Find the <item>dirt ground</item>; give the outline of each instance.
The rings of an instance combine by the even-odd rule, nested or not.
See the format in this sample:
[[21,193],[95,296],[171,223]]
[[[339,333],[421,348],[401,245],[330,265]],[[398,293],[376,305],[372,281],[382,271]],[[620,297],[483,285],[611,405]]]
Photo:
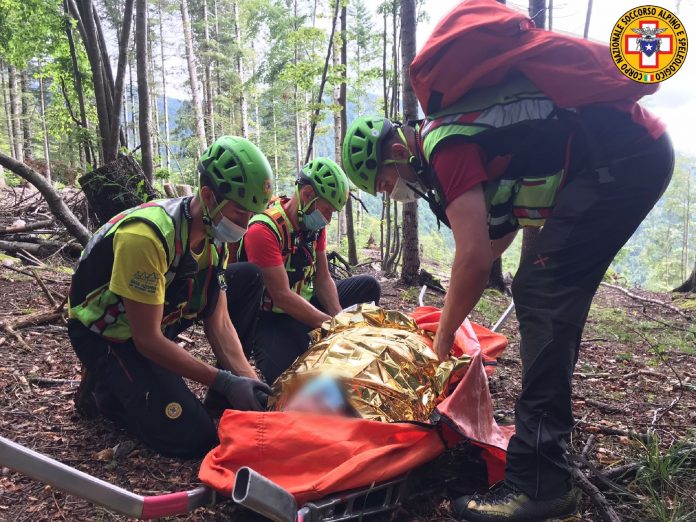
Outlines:
[[[570,446],[573,453],[582,455],[596,467],[605,470],[644,458],[649,451],[638,442],[635,434],[650,434],[663,453],[678,441],[696,444],[696,382],[696,335],[693,322],[667,307],[638,300],[603,285],[595,298],[576,369],[573,407],[577,421]],[[18,329],[22,342],[5,328],[0,330],[0,434],[93,475],[145,496],[193,488],[197,483],[198,462],[161,457],[136,442],[133,451],[118,460],[113,460],[109,449],[132,440],[127,433],[105,420],[84,420],[75,413],[72,400],[81,367],[69,343],[63,323],[55,322]],[[0,472],[0,520],[15,521],[61,520],[120,520],[124,518],[53,488],[28,479],[5,468]],[[34,278],[0,266],[0,321],[9,321],[50,308],[45,293]],[[514,315],[502,331],[511,341],[490,382],[498,418],[510,423],[514,401],[520,387],[517,326]],[[628,484],[629,494],[606,494],[618,515],[627,520],[663,520],[653,513],[651,493],[637,484]],[[393,520],[450,520],[448,501],[436,495],[414,500],[389,517]],[[379,275],[383,284],[383,306],[407,311],[416,306],[418,289],[403,287]],[[471,318],[489,327],[509,303],[509,297],[488,290]],[[661,500],[685,513],[694,508],[696,489],[693,471]],[[54,267],[37,271],[57,302],[66,293],[70,275]],[[227,503],[211,508],[202,508],[178,521],[238,519]],[[200,326],[187,334],[186,346],[196,355],[211,360]],[[695,314],[695,299],[673,302],[670,295],[633,291],[641,296],[665,302]],[[583,495],[583,520],[601,520],[594,505]],[[426,304],[442,305],[442,295],[430,290],[426,296]]]

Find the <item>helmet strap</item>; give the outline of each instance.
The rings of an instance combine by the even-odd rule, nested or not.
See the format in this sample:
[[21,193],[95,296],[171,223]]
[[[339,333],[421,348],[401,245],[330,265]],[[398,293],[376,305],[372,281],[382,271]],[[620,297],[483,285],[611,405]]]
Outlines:
[[311,205],[315,203],[319,198],[318,196],[309,201],[307,205],[303,205],[301,199],[300,189],[300,185],[298,183],[296,186],[296,195],[298,202],[298,217],[300,222],[302,222],[304,216]]
[[[201,193],[201,189],[199,186],[198,191],[198,196],[202,209],[202,220],[204,224],[206,233],[206,238],[212,238],[212,226],[213,220],[221,211],[223,207],[229,203],[229,200],[225,199],[220,203],[211,211],[209,210],[207,205],[203,199]],[[217,196],[215,199],[217,200]]]

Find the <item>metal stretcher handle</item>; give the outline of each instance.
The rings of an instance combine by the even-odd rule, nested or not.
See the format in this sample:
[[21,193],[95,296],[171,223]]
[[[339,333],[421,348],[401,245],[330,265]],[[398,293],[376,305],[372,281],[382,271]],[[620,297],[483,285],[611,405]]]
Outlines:
[[56,488],[130,517],[148,519],[186,513],[198,507],[213,504],[215,500],[215,492],[203,486],[190,490],[155,496],[141,496],[85,473],[0,436],[0,465],[5,466],[36,480],[50,485]]
[[248,467],[242,467],[237,471],[232,494],[233,501],[238,504],[264,516],[274,522],[295,522],[297,518],[297,505],[293,496],[286,490],[252,469]]

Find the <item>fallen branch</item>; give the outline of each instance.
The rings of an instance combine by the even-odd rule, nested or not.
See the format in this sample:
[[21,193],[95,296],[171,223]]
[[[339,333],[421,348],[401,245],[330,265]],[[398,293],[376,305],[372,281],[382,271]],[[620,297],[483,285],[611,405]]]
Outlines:
[[24,252],[25,255],[30,254],[33,256],[45,257],[50,255],[56,251],[67,247],[73,254],[79,254],[81,250],[80,245],[73,244],[57,241],[43,240],[33,243],[25,242],[0,240],[0,250],[4,250],[8,252],[20,253]]
[[690,318],[683,311],[678,308],[674,306],[655,299],[643,297],[633,293],[619,286],[610,284],[608,283],[602,282],[601,285],[617,290],[632,298],[636,300],[664,307],[680,315],[688,320]]
[[633,431],[629,431],[621,429],[587,423],[586,421],[578,421],[576,428],[587,433],[599,433],[605,435],[623,436],[628,437],[636,438],[644,442],[650,441],[651,437],[649,434],[644,434]]
[[49,289],[48,289],[36,270],[32,269],[31,272],[33,276],[43,291],[50,303],[56,309],[58,305],[53,297]]
[[0,323],[0,329],[4,330],[16,340],[19,344],[23,351],[28,352],[32,350],[21,335],[14,329],[13,325],[5,321]]
[[576,483],[581,490],[586,493],[597,509],[602,520],[606,522],[621,522],[621,520],[605,497],[594,484],[592,484],[582,471],[581,471],[576,467],[572,467],[572,475]]
[[33,384],[39,386],[48,386],[68,384],[75,386],[79,385],[80,381],[78,380],[55,378],[47,378],[35,376],[28,376],[27,380],[29,384]]
[[0,165],[10,170],[14,173],[26,180],[36,187],[44,198],[54,216],[65,226],[69,233],[75,237],[83,246],[86,245],[91,235],[89,231],[77,218],[68,207],[49,181],[40,174],[23,163],[16,160],[0,152]]
[[612,490],[616,493],[627,497],[637,501],[638,497],[624,488],[613,482],[591,462],[583,455],[571,455],[572,460],[578,464],[586,467],[591,474],[599,481],[599,483],[607,488]]
[[57,320],[62,318],[63,312],[62,310],[53,310],[46,312],[41,312],[21,317],[12,321],[6,321],[2,323],[4,329],[10,333],[14,330],[23,328],[29,326],[36,326]]
[[0,235],[7,234],[15,234],[38,230],[53,225],[54,221],[50,219],[32,223],[28,223],[24,225],[20,226],[13,226],[2,228],[0,228]]
[[583,401],[587,404],[607,413],[620,413],[624,411],[624,409],[620,407],[593,399],[584,397],[579,395],[574,395],[573,398]]

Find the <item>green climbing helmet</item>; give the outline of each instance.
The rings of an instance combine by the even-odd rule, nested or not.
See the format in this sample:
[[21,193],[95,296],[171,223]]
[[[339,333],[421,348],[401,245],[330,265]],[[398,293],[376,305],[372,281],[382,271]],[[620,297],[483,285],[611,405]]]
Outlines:
[[392,123],[385,117],[358,117],[352,122],[347,131],[342,147],[343,164],[347,175],[356,186],[372,195],[376,195],[376,182],[377,172],[381,164],[381,147],[383,139],[389,134],[392,128]]
[[349,192],[349,183],[346,175],[338,164],[329,158],[321,157],[313,160],[306,164],[299,173],[299,182],[305,181],[313,187],[317,196],[329,202],[338,211],[342,210],[346,203]]
[[256,213],[260,213],[264,211],[269,203],[272,195],[272,170],[266,157],[255,145],[245,138],[233,136],[222,136],[206,149],[200,158],[198,166],[199,176],[209,178],[217,193],[225,199],[234,201],[247,210]]

